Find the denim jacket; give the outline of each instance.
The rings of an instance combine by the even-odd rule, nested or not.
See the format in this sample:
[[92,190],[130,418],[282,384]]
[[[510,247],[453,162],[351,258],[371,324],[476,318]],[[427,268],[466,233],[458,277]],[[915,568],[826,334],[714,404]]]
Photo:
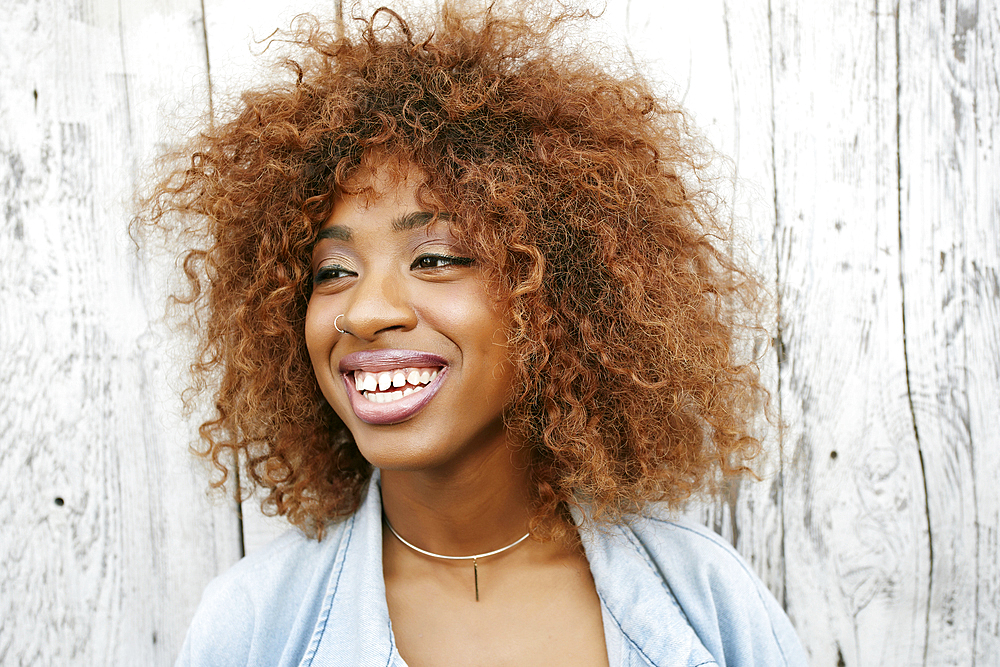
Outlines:
[[[186,638],[177,667],[242,665],[321,667],[406,667],[395,644],[387,608],[382,570],[381,502],[377,473],[360,508],[353,516],[329,529],[322,541],[312,540],[293,530],[246,558],[208,585]],[[806,657],[789,621],[773,597],[728,543],[702,526],[653,518],[638,518],[626,525],[580,531],[601,604],[609,662],[613,666],[697,667],[806,666]]]

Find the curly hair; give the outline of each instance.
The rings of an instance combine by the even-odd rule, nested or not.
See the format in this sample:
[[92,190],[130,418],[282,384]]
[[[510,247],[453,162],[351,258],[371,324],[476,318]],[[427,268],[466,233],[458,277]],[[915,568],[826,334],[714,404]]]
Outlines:
[[345,27],[302,15],[278,39],[289,53],[278,64],[287,77],[243,94],[229,121],[210,126],[175,155],[175,165],[144,200],[144,224],[170,228],[173,219],[205,241],[183,250],[183,264],[200,333],[200,354],[192,366],[196,387],[213,386],[217,413],[200,427],[202,451],[227,480],[233,452],[241,456],[251,483],[266,490],[265,508],[319,537],[325,525],[356,510],[372,470],[319,390],[304,343],[304,321],[311,288],[310,256],[319,228],[331,213],[337,195],[372,155],[394,156],[426,173],[420,200],[450,215],[456,231],[511,308],[516,397],[505,415],[508,427],[527,445],[532,479],[533,531],[555,537],[567,535],[570,507],[585,502],[595,521],[616,521],[654,500],[677,505],[694,493],[742,472],[761,447],[752,425],[767,397],[754,359],[742,356],[741,337],[753,323],[761,283],[726,252],[727,229],[706,170],[713,153],[690,128],[686,112],[637,75],[619,76],[557,45],[566,28],[586,19],[586,12],[549,14],[491,8],[472,12],[448,4],[424,25],[383,7]]

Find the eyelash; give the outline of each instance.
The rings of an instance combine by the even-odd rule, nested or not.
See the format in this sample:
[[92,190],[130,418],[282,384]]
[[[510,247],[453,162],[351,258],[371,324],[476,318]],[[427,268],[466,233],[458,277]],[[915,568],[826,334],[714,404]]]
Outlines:
[[[352,273],[340,265],[327,265],[319,268],[316,273],[313,282],[317,284],[345,277]],[[338,273],[342,275],[334,275]]]
[[[473,264],[474,260],[470,258],[455,256],[435,254],[426,254],[420,256],[410,265],[410,269],[429,269],[442,268],[446,266],[455,266],[466,267]],[[433,266],[421,266],[421,264],[427,260],[444,263]]]
[[[473,258],[434,254],[426,254],[418,257],[410,264],[410,270],[424,269],[429,270],[453,266],[464,267],[471,266],[474,262]],[[342,278],[352,275],[354,273],[339,265],[329,265],[318,268],[312,283],[317,284]],[[426,266],[420,266],[426,262],[434,262],[436,265]]]

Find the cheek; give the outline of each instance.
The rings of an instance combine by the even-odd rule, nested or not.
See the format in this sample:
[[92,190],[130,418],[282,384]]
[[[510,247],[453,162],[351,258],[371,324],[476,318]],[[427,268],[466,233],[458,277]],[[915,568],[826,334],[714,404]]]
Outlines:
[[336,337],[335,330],[332,325],[334,315],[330,315],[330,309],[317,306],[315,302],[311,300],[307,309],[304,330],[305,341],[313,372],[322,393],[329,405],[334,408],[343,420],[344,416],[337,408],[337,385],[341,380],[336,368],[331,367],[331,353]]
[[325,381],[324,376],[329,373],[329,353],[332,346],[332,327],[328,321],[326,309],[319,307],[311,300],[307,308],[304,332],[306,346],[315,374],[322,385]]
[[482,388],[492,394],[499,394],[503,403],[507,401],[512,391],[513,372],[509,344],[509,335],[512,324],[508,311],[503,304],[496,304],[486,292],[478,290],[465,298],[453,300],[446,314],[456,326],[461,328],[468,361],[478,366],[484,382]]
[[449,336],[455,338],[455,342],[472,351],[482,352],[489,351],[506,341],[509,320],[505,310],[492,302],[487,294],[480,288],[473,288],[457,294],[453,293],[444,298],[438,298],[434,300],[433,314],[427,313],[443,331],[449,332]]

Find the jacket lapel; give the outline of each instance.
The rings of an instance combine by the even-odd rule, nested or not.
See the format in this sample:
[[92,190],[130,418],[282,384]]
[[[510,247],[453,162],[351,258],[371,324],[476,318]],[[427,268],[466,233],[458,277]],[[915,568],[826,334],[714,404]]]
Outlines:
[[328,587],[322,610],[317,620],[310,645],[302,662],[302,667],[365,666],[385,667],[392,664],[404,665],[394,645],[386,601],[382,567],[382,534],[381,503],[377,470],[370,483],[366,498],[359,509],[347,522],[346,531]]
[[697,636],[650,556],[629,527],[617,525],[608,527],[581,529],[581,537],[600,598],[613,619],[613,624],[621,631],[622,665],[652,665],[656,667],[686,667],[690,665],[715,665],[715,660]]

